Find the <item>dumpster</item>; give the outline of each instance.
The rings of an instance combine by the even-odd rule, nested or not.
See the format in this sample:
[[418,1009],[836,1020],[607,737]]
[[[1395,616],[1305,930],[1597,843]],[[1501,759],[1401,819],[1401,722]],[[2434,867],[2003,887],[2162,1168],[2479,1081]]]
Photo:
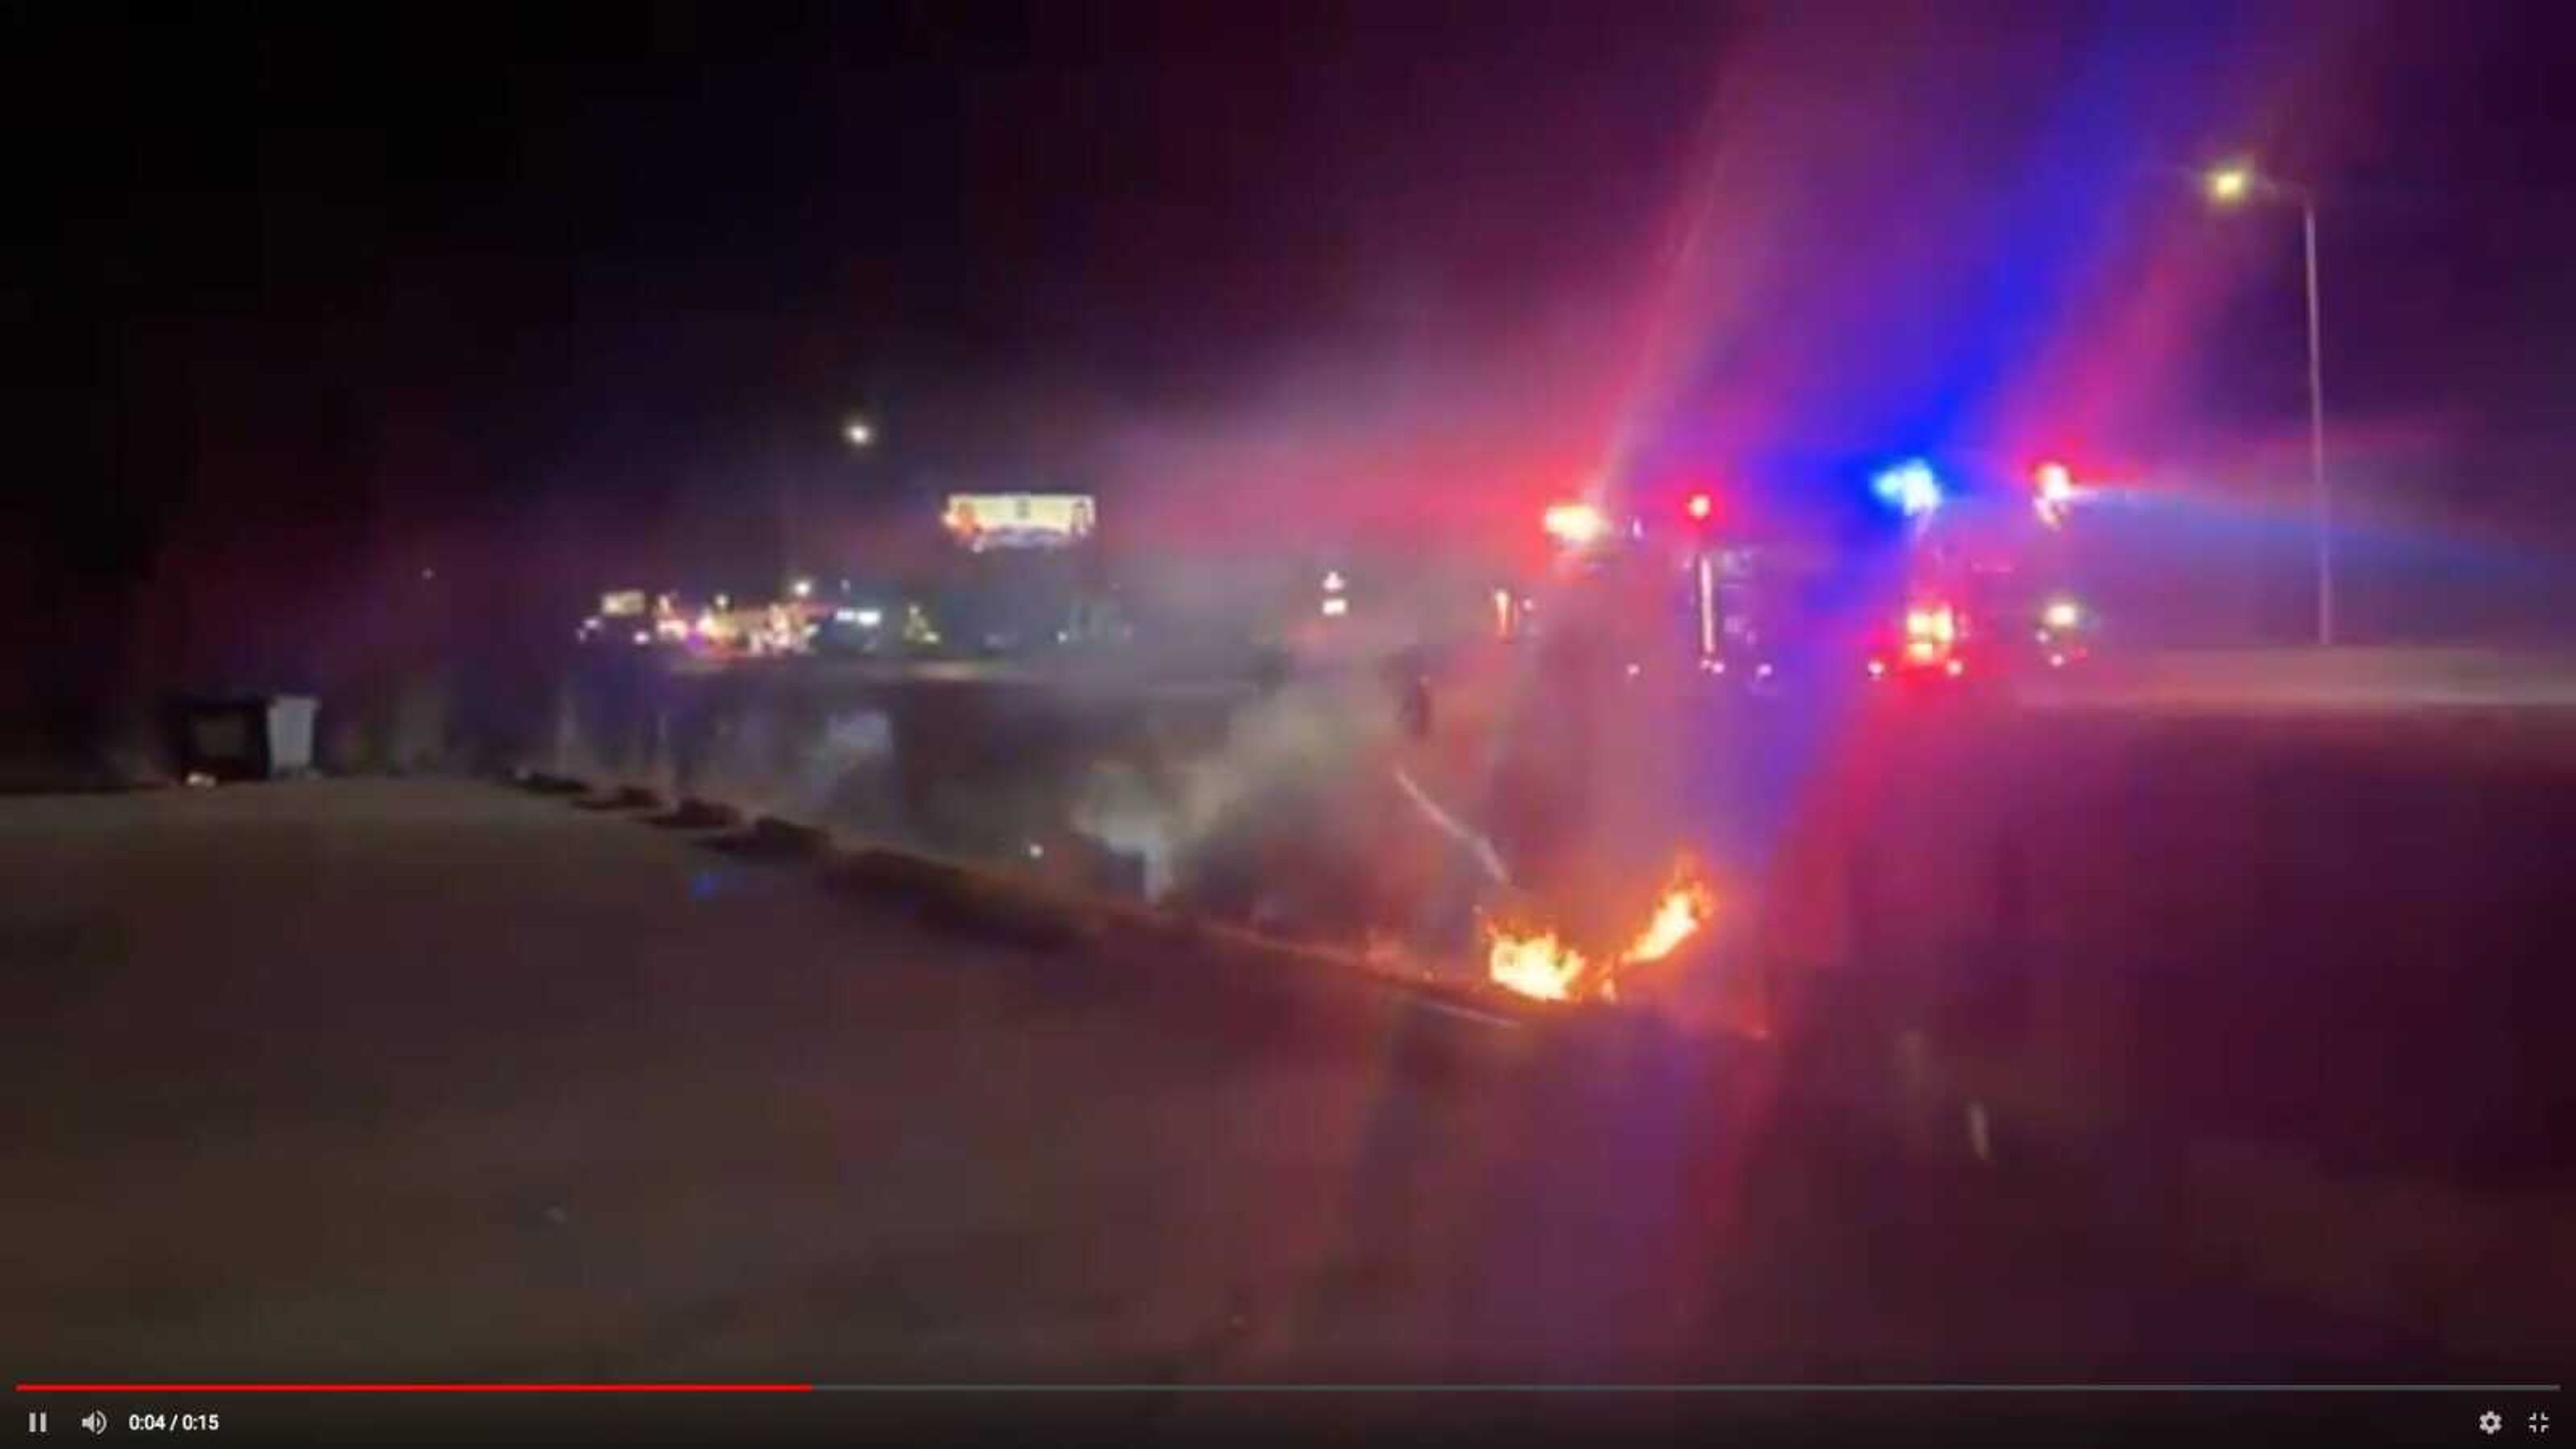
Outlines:
[[172,709],[173,752],[183,776],[203,776],[218,780],[246,780],[294,776],[312,773],[314,724],[318,703],[310,696],[264,695],[227,697],[196,697],[177,700]]

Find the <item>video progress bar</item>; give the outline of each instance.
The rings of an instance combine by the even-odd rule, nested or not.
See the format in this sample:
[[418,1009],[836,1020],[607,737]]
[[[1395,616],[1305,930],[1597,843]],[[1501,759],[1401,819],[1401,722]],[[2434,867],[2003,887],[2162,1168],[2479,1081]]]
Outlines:
[[1639,1394],[1846,1395],[1963,1394],[2553,1394],[2564,1391],[2560,1383],[1942,1383],[1373,1383],[1147,1382],[1125,1383],[871,1383],[861,1382],[553,1383],[99,1382],[89,1383],[20,1382],[18,1393],[527,1394],[772,1394],[795,1393],[1072,1395],[1077,1394]]
[[179,1393],[202,1394],[243,1393],[306,1394],[627,1394],[650,1393],[812,1393],[818,1388],[812,1383],[515,1383],[178,1382],[112,1382],[78,1383],[22,1382],[15,1386],[20,1393]]

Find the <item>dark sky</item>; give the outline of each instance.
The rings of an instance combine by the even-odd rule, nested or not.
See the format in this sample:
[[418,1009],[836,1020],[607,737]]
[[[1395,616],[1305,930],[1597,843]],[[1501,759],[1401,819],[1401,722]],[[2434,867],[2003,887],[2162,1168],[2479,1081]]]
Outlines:
[[[308,20],[266,7],[12,6],[8,106],[21,248],[7,293],[27,470],[49,497],[22,538],[98,577],[217,578],[278,603],[442,559],[576,598],[606,575],[758,570],[786,482],[838,539],[876,514],[913,520],[945,485],[1096,487],[1112,512],[1210,545],[1259,546],[1275,521],[1521,528],[1535,501],[1603,470],[1642,490],[1705,476],[1775,499],[1847,485],[1855,458],[1922,449],[1987,460],[2069,448],[2145,478],[2226,456],[2293,479],[2303,404],[2294,219],[2210,216],[2182,169],[2248,146],[2325,193],[2330,392],[2358,496],[2411,525],[2566,538],[2576,519],[2561,483],[2576,293],[2560,256],[2576,211],[2565,49],[2541,6],[1726,6],[1615,4],[425,7]],[[835,430],[852,407],[879,418],[885,446],[854,459]]]

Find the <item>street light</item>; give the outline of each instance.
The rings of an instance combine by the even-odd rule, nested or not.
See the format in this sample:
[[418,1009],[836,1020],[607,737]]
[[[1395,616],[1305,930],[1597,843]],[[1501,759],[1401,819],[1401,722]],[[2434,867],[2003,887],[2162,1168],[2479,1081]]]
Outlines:
[[[800,481],[792,470],[781,474],[776,485],[779,540],[778,562],[782,572],[792,577],[801,575],[798,543],[804,524]],[[866,418],[854,415],[845,419],[841,435],[854,450],[871,446],[875,436],[873,426]]]
[[2296,205],[2301,213],[2307,319],[2312,488],[2315,514],[2316,596],[2316,639],[2321,648],[2335,643],[2332,542],[2332,497],[2325,461],[2324,406],[2322,392],[2321,327],[2316,206],[2314,194],[2306,188],[2264,176],[2245,163],[2232,163],[2211,170],[2203,177],[2210,199],[2219,206],[2234,206],[2253,199],[2276,200]]

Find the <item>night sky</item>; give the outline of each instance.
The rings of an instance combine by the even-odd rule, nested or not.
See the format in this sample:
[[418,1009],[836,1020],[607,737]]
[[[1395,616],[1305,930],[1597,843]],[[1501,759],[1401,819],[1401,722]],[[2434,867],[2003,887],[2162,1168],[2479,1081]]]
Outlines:
[[[2189,168],[2245,151],[2324,195],[2329,397],[2356,518],[2546,556],[2576,536],[2563,470],[2576,348],[2576,278],[2562,261],[2576,206],[2567,48],[2539,5],[1710,7],[1623,4],[390,8],[308,24],[280,7],[12,6],[5,21],[17,220],[7,298],[24,522],[10,570],[23,643],[100,633],[178,670],[207,668],[212,612],[309,623],[429,570],[488,601],[495,629],[620,580],[763,579],[786,484],[834,547],[909,535],[948,486],[1094,488],[1109,521],[1209,550],[1265,547],[1280,529],[1522,535],[1538,501],[1600,475],[1641,493],[1709,479],[1781,513],[1848,489],[1867,458],[1914,450],[2008,468],[2042,453],[2259,510],[2303,487],[2303,375],[2294,215],[2211,213]],[[884,446],[855,457],[837,435],[852,409],[879,419]]]

